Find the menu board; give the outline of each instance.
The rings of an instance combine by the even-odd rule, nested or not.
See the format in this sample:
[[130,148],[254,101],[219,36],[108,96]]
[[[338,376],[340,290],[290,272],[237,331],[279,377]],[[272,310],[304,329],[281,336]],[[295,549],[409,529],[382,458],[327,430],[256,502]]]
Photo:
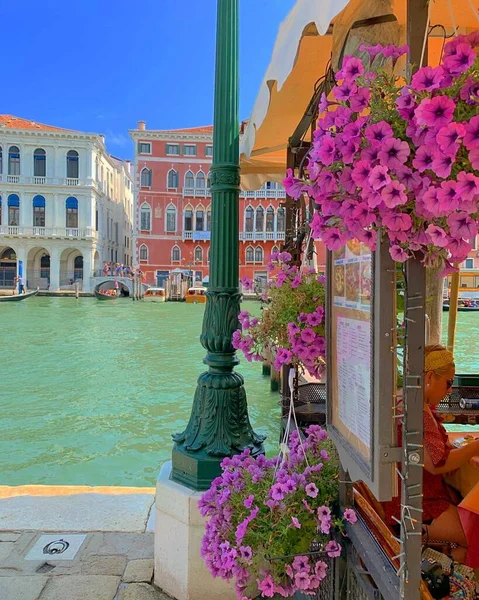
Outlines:
[[332,300],[330,308],[331,345],[328,368],[330,372],[330,389],[328,393],[331,399],[331,423],[366,462],[370,463],[372,443],[372,365],[372,275],[373,259],[370,249],[356,240],[350,240],[343,249],[333,252],[331,261],[332,275]]

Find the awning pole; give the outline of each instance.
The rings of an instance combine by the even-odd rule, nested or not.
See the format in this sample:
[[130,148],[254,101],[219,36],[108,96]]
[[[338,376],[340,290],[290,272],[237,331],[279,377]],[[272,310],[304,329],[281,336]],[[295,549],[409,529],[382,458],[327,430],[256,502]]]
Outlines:
[[460,272],[456,272],[452,274],[451,281],[451,285],[449,309],[448,333],[447,348],[453,353],[455,342],[456,330],[458,307],[459,282],[460,276]]

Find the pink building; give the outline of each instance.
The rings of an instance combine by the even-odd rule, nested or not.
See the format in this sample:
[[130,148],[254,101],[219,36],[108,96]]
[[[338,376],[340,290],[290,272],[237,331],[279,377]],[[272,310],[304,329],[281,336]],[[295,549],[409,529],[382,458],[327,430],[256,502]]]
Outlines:
[[[140,121],[137,129],[129,131],[135,145],[135,223],[136,261],[146,274],[146,283],[160,285],[174,269],[185,269],[193,272],[195,282],[202,282],[209,274],[209,254],[211,223],[211,194],[209,188],[209,171],[212,160],[213,146],[213,126],[167,131],[146,129],[146,124]],[[273,248],[279,249],[285,237],[285,209],[280,205],[285,198],[285,192],[281,185],[274,182],[268,182],[260,190],[240,193],[240,277],[247,276],[258,281],[267,279],[266,266]]]

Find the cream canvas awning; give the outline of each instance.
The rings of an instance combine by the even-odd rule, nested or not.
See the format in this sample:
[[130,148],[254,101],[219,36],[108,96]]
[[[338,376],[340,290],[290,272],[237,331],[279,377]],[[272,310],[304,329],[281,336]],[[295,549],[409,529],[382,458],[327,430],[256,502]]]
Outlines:
[[[365,19],[394,15],[398,21],[360,29],[354,36],[354,42],[375,43],[406,43],[406,0],[297,0],[296,4],[279,29],[271,60],[263,80],[241,142],[242,188],[247,189],[258,189],[266,180],[280,181],[285,177],[287,144],[310,103],[317,81],[324,75],[331,57],[333,68],[337,68],[337,63],[353,24]],[[450,36],[455,26],[462,33],[479,27],[478,7],[479,0],[435,0],[431,5],[430,27],[435,26],[429,41],[429,65],[438,64],[443,45],[443,27]]]

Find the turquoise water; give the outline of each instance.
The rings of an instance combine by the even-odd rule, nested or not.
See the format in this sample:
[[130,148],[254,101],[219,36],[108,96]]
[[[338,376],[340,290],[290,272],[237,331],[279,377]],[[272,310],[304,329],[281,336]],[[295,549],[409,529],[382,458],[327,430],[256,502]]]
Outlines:
[[[88,298],[72,299],[38,297],[19,303],[0,304],[0,324],[3,346],[0,370],[0,484],[15,485],[25,484],[116,485],[153,486],[161,463],[170,458],[172,445],[171,435],[185,427],[189,416],[197,378],[204,368],[202,361],[205,352],[198,340],[205,305],[135,303],[127,299],[110,303]],[[267,451],[275,451],[278,438],[279,419],[278,394],[269,391],[269,379],[262,376],[260,363],[250,364],[243,360],[238,370],[244,375],[252,421],[257,431],[268,435]],[[456,359],[459,373],[479,373],[479,314],[459,313]],[[246,308],[259,313],[259,304],[248,303]],[[447,331],[447,313],[444,326]]]
[[[201,363],[205,353],[199,342],[204,306],[180,303],[152,304],[122,299],[111,303],[89,298],[80,299],[38,297],[19,303],[0,304],[0,328],[3,344],[0,372],[0,484],[15,485],[25,484],[116,485],[153,486],[161,463],[170,458],[172,445],[171,435],[183,429],[189,418],[197,377],[206,367]],[[272,450],[277,442],[279,422],[278,394],[269,391],[269,379],[262,376],[260,363],[250,364],[243,360],[238,370],[244,375],[250,408],[250,417],[257,431],[268,435],[267,449]],[[248,303],[247,308],[259,312],[259,304]]]

